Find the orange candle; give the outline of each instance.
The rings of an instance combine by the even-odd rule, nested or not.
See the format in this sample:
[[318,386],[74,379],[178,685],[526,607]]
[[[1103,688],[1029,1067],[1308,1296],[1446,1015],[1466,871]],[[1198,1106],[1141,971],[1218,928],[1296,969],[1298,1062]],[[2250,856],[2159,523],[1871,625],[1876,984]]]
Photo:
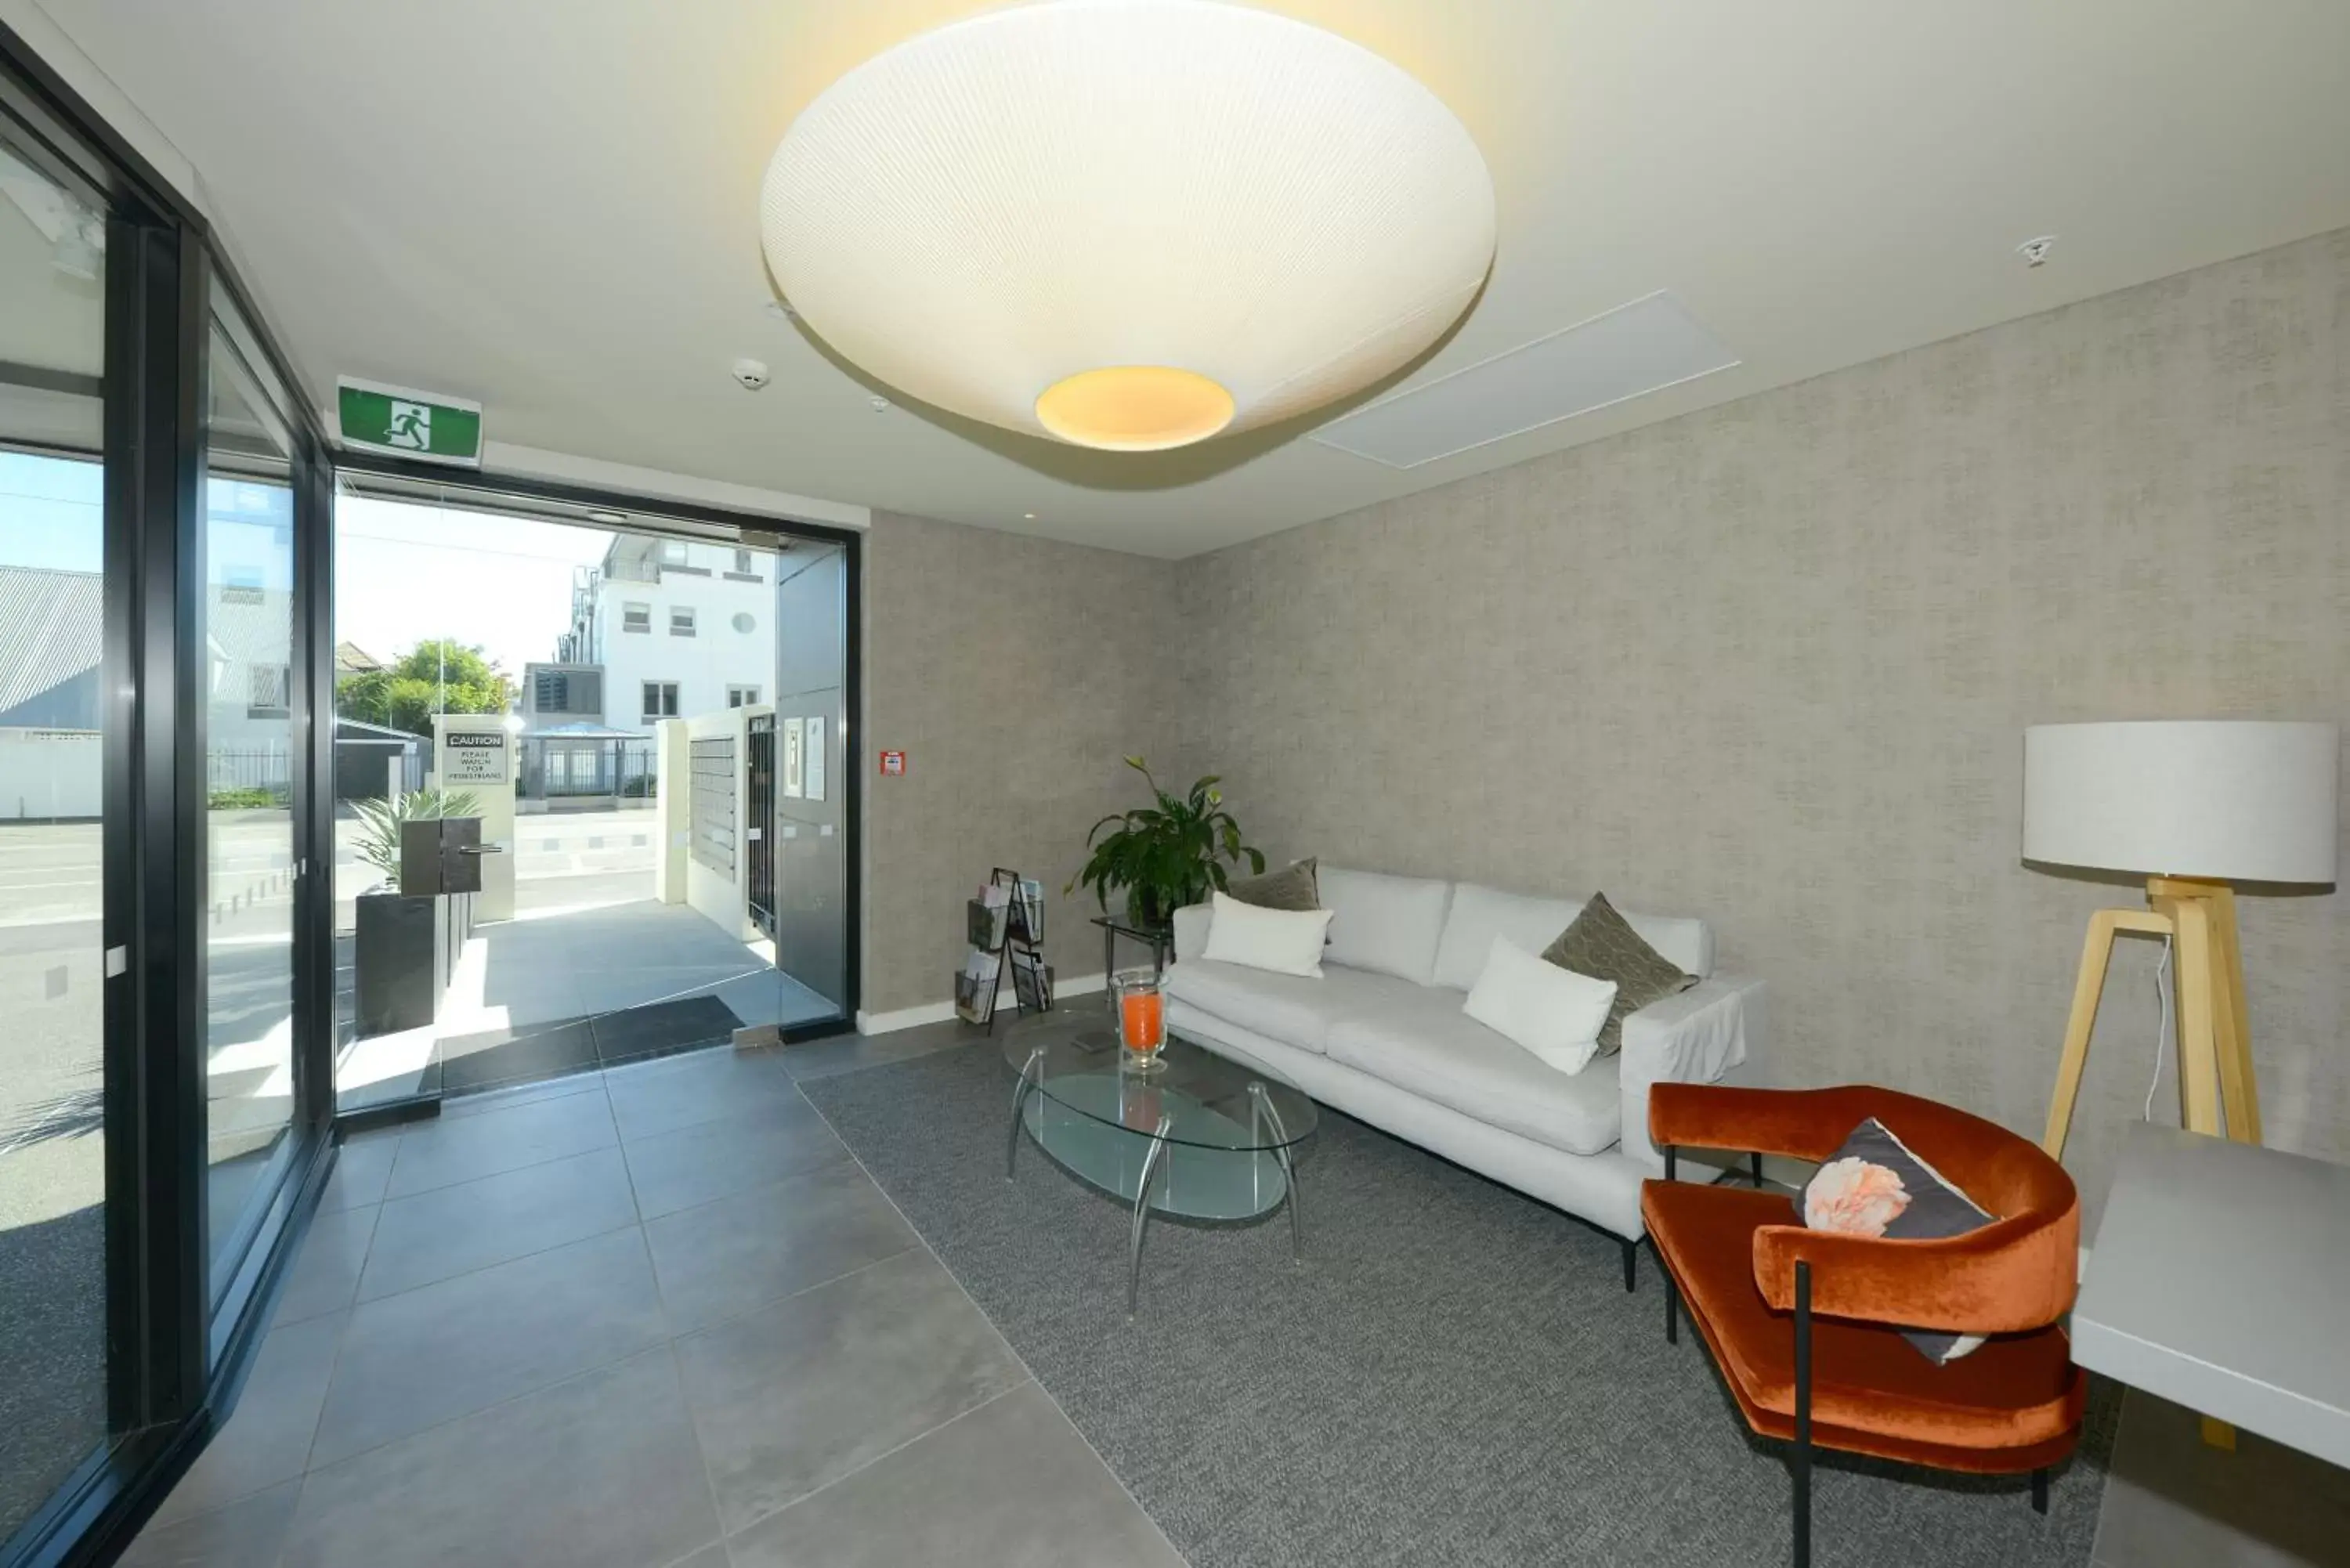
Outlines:
[[1124,1041],[1129,1050],[1145,1053],[1156,1050],[1161,1044],[1163,1023],[1162,997],[1155,992],[1125,994],[1121,999],[1121,1031]]

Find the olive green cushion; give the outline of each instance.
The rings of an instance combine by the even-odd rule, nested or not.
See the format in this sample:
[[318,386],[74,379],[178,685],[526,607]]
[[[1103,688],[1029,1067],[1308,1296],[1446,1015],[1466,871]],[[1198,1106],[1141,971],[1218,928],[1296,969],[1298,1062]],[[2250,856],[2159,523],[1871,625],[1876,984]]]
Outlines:
[[1312,911],[1321,909],[1315,858],[1305,858],[1281,870],[1230,883],[1223,891],[1237,901],[1266,909],[1293,911]]
[[1598,1037],[1598,1054],[1614,1054],[1621,1046],[1621,1021],[1631,1012],[1696,984],[1698,977],[1682,971],[1643,940],[1602,893],[1595,894],[1574,920],[1540,955],[1546,961],[1574,972],[1617,984],[1617,997]]

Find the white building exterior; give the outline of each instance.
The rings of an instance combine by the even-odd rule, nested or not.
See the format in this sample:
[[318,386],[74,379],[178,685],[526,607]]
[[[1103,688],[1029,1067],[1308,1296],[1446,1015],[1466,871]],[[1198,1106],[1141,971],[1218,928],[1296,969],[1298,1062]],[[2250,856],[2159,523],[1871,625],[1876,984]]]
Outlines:
[[691,717],[772,701],[776,663],[775,556],[733,545],[623,535],[615,538],[599,567],[588,569],[574,592],[573,626],[559,640],[556,661],[525,667],[522,699],[526,727],[533,730],[584,721],[650,737],[660,719]]

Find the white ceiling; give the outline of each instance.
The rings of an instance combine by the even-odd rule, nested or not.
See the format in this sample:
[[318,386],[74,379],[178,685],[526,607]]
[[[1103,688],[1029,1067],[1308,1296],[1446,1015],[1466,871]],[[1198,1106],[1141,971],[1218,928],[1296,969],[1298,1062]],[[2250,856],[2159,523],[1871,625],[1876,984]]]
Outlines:
[[[1429,381],[1665,289],[1742,362],[1730,369],[1404,470],[1331,448],[1294,425],[1167,454],[1086,453],[914,409],[871,410],[874,390],[769,311],[756,204],[764,161],[798,109],[847,67],[918,30],[986,7],[971,0],[41,0],[58,24],[189,158],[315,397],[345,373],[477,398],[499,441],[1175,557],[1281,529],[1908,348],[2350,223],[2350,6],[2330,0],[2225,5],[2204,0],[1814,0],[1778,5],[1711,0],[1275,0],[1274,7],[1348,36],[1412,70],[1455,109],[1486,152],[1500,196],[1501,244],[1490,288],[1456,336],[1404,384]],[[742,355],[769,361],[774,385],[745,394],[727,375]],[[2061,237],[2046,266],[2026,270],[2013,247],[2045,232]]]

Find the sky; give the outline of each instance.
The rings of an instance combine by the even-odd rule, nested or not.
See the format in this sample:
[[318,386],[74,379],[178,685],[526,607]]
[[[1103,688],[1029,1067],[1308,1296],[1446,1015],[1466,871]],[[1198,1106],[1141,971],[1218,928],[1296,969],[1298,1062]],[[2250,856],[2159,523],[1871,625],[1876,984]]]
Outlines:
[[489,658],[518,681],[525,663],[553,660],[556,639],[569,628],[575,567],[600,564],[612,535],[606,531],[344,494],[337,496],[336,636],[387,664],[424,639],[441,637],[484,648]]

